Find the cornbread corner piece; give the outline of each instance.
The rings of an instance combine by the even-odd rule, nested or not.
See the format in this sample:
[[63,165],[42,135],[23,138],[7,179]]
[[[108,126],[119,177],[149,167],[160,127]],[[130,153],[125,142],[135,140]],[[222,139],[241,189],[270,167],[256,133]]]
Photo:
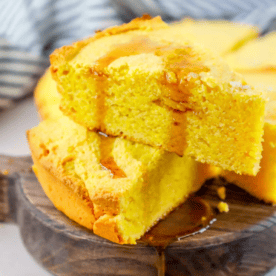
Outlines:
[[250,41],[254,39],[259,35],[259,31],[257,27],[251,25],[234,22],[219,20],[198,20],[187,19],[173,24],[173,29],[175,29],[180,33],[184,33],[188,35],[190,39],[197,42],[218,55],[223,56],[227,54],[231,53],[237,50],[245,45]]
[[276,71],[276,55],[275,51],[276,37],[276,31],[275,31],[251,41],[243,47],[237,51],[226,56],[225,59],[231,68],[238,71],[242,73],[245,72],[255,72]]
[[261,168],[256,177],[243,175],[238,175],[232,172],[222,171],[221,173],[225,178],[228,182],[232,182],[238,186],[242,188],[248,192],[252,195],[268,203],[276,204],[276,91],[268,93],[269,101],[267,105],[266,115],[264,129],[263,156],[260,164]]
[[61,109],[65,115],[92,130],[96,129],[114,136],[121,136],[134,141],[165,149],[165,150],[194,157],[198,161],[241,173],[254,175],[258,172],[262,148],[263,122],[265,102],[261,94],[255,91],[244,82],[239,75],[233,73],[223,61],[185,39],[185,35],[177,33],[158,18],[150,20],[136,20],[128,24],[97,33],[94,37],[57,50],[51,56],[51,70],[61,96]]
[[47,195],[58,209],[80,224],[92,230],[98,235],[117,243],[125,244],[133,244],[153,225],[180,204],[192,193],[198,190],[203,183],[197,178],[201,176],[201,165],[189,157],[181,157],[165,151],[119,138],[106,137],[91,131],[75,123],[68,118],[64,116],[53,120],[44,120],[36,127],[28,131],[28,139],[34,162],[34,170]]

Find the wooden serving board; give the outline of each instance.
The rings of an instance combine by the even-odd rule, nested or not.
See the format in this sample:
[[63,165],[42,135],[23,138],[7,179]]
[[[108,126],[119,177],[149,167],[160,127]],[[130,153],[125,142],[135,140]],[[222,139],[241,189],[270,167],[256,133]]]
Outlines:
[[[157,256],[155,248],[139,243],[135,245],[118,245],[95,235],[91,232],[73,222],[54,208],[53,204],[47,198],[31,170],[32,161],[30,157],[14,157],[0,156],[0,169],[3,174],[0,175],[0,221],[13,221],[19,225],[24,244],[33,257],[46,269],[55,275],[77,276],[75,275],[157,275]],[[263,275],[276,266],[276,207],[262,203],[233,185],[227,185],[227,199],[230,209],[228,213],[218,214],[216,222],[204,233],[198,234],[173,243],[166,248],[166,275],[222,276],[227,275]],[[216,206],[219,201],[217,197],[215,184],[210,181],[199,192],[212,206]]]

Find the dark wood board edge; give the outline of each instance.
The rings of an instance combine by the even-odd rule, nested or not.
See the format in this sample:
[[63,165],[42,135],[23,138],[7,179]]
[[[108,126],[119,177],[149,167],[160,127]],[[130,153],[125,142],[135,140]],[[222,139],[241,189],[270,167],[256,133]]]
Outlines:
[[[156,256],[154,248],[147,247],[141,244],[135,246],[117,245],[94,235],[90,232],[72,222],[52,206],[45,196],[40,195],[39,200],[42,206],[37,206],[31,201],[33,185],[28,188],[28,184],[38,184],[30,168],[32,162],[30,157],[12,157],[12,163],[10,157],[0,156],[0,162],[1,170],[9,170],[8,175],[1,175],[0,183],[1,187],[1,202],[8,203],[8,208],[3,209],[2,216],[7,221],[17,221],[20,228],[22,238],[27,249],[38,262],[46,269],[55,275],[156,275]],[[246,210],[253,208],[256,212],[256,216],[239,216],[236,221],[242,226],[242,219],[255,218],[259,223],[257,227],[254,223],[247,230],[236,233],[226,232],[220,238],[216,237],[221,235],[227,222],[227,214],[221,216],[220,224],[212,226],[209,230],[193,239],[176,242],[166,249],[167,266],[168,270],[166,275],[245,275],[263,275],[271,269],[276,266],[276,221],[275,210],[271,213],[271,206],[264,205],[258,209],[259,202],[253,200],[252,204],[246,204],[242,207]],[[234,201],[229,203],[233,208],[234,213],[238,214],[237,202]],[[55,216],[59,216],[61,220],[54,220]],[[199,241],[205,238],[205,243]],[[210,241],[206,241],[208,236]]]

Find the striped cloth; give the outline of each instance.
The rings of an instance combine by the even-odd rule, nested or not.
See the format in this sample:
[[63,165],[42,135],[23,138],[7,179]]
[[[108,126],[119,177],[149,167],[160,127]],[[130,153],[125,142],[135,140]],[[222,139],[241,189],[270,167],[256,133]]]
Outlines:
[[154,16],[161,15],[165,21],[178,20],[188,16],[197,19],[225,19],[257,25],[264,33],[276,28],[276,0],[223,0],[139,0],[65,0],[0,0],[0,110],[6,108],[31,93],[38,79],[48,65],[49,55],[54,49],[91,35],[96,30],[103,29],[109,26],[121,24],[146,13]]

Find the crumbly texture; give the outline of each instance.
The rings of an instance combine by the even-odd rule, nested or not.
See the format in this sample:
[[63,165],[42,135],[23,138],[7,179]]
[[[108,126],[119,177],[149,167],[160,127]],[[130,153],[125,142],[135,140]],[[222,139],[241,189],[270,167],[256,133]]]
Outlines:
[[276,203],[276,92],[270,94],[270,101],[267,110],[266,121],[264,127],[264,135],[263,150],[261,164],[261,169],[255,177],[243,175],[238,175],[232,172],[227,171],[223,171],[221,174],[225,177],[227,181],[234,183],[256,197],[263,200],[268,203]]
[[254,175],[258,172],[262,149],[263,121],[265,101],[262,96],[246,84],[241,77],[229,70],[226,64],[187,40],[184,32],[180,33],[167,25],[159,18],[149,19],[137,19],[128,24],[108,29],[88,39],[57,50],[51,55],[51,70],[61,96],[61,109],[63,113],[89,129],[100,130],[110,135],[125,137],[130,140],[161,148],[179,155],[187,155],[193,157],[198,161],[218,166],[232,171]]
[[[203,183],[198,178],[201,165],[188,157],[180,157],[172,153],[119,138],[106,137],[90,131],[64,116],[57,119],[44,121],[28,132],[28,139],[34,161],[35,171],[47,194],[57,207],[69,217],[86,227],[92,229],[94,233],[117,243],[126,243],[133,244],[153,225],[181,203],[193,192],[199,189]],[[71,207],[76,205],[79,209]]]
[[275,51],[276,37],[276,31],[275,31],[268,34],[257,39],[251,41],[246,45],[237,51],[225,57],[225,59],[232,68],[241,72],[253,72],[276,71],[276,55]]
[[259,32],[258,28],[254,26],[240,23],[227,21],[217,20],[214,21],[210,20],[196,20],[186,19],[181,22],[174,23],[173,28],[178,30],[178,32],[183,33],[191,40],[197,42],[208,49],[209,49],[214,53],[221,56],[231,53],[237,50],[245,45],[250,41],[258,36]]
[[[252,195],[268,203],[272,203],[276,204],[276,161],[275,157],[276,131],[276,69],[276,64],[274,48],[276,36],[274,31],[262,37],[252,40],[247,44],[243,45],[237,52],[228,52],[224,58],[231,66],[235,70],[241,72],[247,83],[259,90],[264,91],[268,100],[266,107],[265,125],[264,126],[263,157],[260,165],[261,168],[256,177],[251,176],[241,175],[210,166],[206,167],[206,171],[211,170],[213,176],[220,175],[224,176],[228,182],[232,182],[245,190]],[[208,36],[209,22],[205,25],[203,21],[200,30],[193,29],[193,34],[199,43],[207,45],[209,43],[211,51],[217,51],[221,56],[222,54],[217,47],[217,43],[214,44],[212,38]],[[228,31],[225,30],[224,23],[218,23],[215,35],[218,37],[218,41],[222,41]],[[232,43],[232,39],[226,39],[224,44],[228,44]],[[207,35],[204,38],[202,33]],[[238,30],[234,32],[238,33]]]
[[[271,87],[273,87],[276,74],[274,74],[274,79],[267,78],[267,73],[261,74],[254,73],[255,78],[252,77],[252,83],[264,86],[268,88],[266,94],[269,100],[266,106],[266,112],[264,128],[264,136],[262,158],[260,165],[261,169],[255,177],[251,176],[243,175],[238,175],[232,172],[226,171],[219,172],[228,181],[234,183],[248,192],[252,195],[268,203],[276,203],[276,89],[271,91]],[[252,74],[248,73],[245,75],[249,76]],[[273,76],[273,72],[268,74]]]

